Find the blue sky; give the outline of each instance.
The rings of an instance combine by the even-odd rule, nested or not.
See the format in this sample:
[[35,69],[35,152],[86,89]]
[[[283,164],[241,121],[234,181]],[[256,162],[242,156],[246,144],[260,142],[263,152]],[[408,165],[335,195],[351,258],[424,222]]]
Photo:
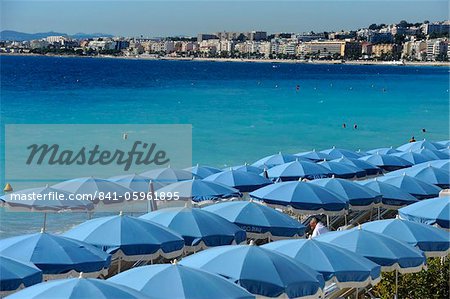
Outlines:
[[79,32],[91,33],[99,32],[125,36],[137,36],[142,35],[151,37],[173,35],[194,35],[201,32],[263,30],[270,32],[328,31],[346,29],[354,29],[367,26],[372,23],[394,23],[404,19],[413,22],[443,20],[448,19],[449,8],[448,1],[442,0],[419,1],[415,0],[390,1],[386,0],[372,1],[344,1],[340,0],[328,1],[317,0],[313,1],[194,1],[88,1],[84,0],[72,1],[65,0],[51,1],[1,0],[1,30],[7,29],[33,33],[37,32],[54,31],[72,34]]

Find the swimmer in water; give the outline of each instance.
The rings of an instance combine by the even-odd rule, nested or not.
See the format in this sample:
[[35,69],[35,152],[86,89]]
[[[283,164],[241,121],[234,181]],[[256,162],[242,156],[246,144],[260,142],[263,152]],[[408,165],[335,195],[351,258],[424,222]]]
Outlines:
[[345,130],[346,126],[346,123],[343,123],[342,125],[342,129],[343,127]]
[[357,127],[359,126],[355,123],[353,127],[355,129],[359,128]]
[[296,85],[296,91],[299,91],[300,89],[300,85]]
[[415,138],[414,137],[413,135],[409,141],[411,143],[416,142]]
[[425,133],[427,132],[425,128],[422,128],[422,132]]

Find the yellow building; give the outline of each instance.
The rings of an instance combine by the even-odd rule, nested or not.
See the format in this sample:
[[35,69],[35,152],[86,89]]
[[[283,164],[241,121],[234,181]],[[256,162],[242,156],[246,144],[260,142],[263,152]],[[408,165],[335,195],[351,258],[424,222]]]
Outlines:
[[394,53],[395,47],[394,49],[394,44],[373,44],[372,47],[372,56],[375,57],[379,57],[383,55],[381,54],[390,54]]

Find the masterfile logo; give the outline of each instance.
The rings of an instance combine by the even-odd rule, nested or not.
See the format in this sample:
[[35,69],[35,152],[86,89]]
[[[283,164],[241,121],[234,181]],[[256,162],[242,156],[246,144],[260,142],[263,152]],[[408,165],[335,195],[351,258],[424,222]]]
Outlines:
[[5,125],[5,181],[13,185],[14,189],[40,186],[44,183],[52,184],[64,180],[82,177],[100,177],[105,178],[130,173],[138,173],[157,168],[171,167],[176,168],[186,168],[192,166],[192,134],[191,125],[115,124],[86,125],[82,124],[53,124],[49,125],[23,124]]

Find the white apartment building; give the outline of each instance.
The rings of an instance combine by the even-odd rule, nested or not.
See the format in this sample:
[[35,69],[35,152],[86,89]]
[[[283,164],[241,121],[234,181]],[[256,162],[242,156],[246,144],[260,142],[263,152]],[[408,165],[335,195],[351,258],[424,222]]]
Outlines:
[[448,44],[446,41],[439,39],[434,39],[432,40],[428,40],[427,43],[427,48],[426,50],[427,56],[426,56],[428,60],[434,60],[440,55],[446,54],[448,50]]

